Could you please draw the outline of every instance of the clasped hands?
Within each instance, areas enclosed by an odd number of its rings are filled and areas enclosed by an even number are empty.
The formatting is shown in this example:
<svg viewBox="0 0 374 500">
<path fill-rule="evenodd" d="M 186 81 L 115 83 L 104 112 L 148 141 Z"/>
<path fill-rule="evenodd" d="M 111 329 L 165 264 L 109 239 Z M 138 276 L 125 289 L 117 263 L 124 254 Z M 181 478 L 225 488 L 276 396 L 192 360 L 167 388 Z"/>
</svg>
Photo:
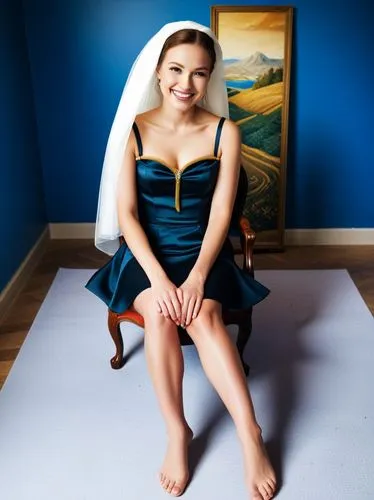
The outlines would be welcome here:
<svg viewBox="0 0 374 500">
<path fill-rule="evenodd" d="M 188 277 L 179 288 L 172 283 L 166 275 L 159 278 L 151 284 L 152 295 L 158 312 L 184 328 L 188 326 L 192 320 L 198 315 L 203 298 L 204 288 L 204 279 L 196 273 L 191 272 Z"/>
</svg>

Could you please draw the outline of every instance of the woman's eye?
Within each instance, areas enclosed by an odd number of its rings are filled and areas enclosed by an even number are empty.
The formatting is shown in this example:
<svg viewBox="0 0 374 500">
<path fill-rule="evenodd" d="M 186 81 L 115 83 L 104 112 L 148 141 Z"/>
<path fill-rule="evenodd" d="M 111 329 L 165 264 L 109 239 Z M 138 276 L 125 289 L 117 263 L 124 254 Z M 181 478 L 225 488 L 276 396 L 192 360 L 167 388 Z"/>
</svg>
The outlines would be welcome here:
<svg viewBox="0 0 374 500">
<path fill-rule="evenodd" d="M 194 73 L 194 74 L 199 77 L 205 77 L 207 76 L 205 72 L 198 71 Z M 169 70 L 175 72 L 180 73 L 182 71 L 181 68 L 177 67 L 170 67 Z"/>
</svg>

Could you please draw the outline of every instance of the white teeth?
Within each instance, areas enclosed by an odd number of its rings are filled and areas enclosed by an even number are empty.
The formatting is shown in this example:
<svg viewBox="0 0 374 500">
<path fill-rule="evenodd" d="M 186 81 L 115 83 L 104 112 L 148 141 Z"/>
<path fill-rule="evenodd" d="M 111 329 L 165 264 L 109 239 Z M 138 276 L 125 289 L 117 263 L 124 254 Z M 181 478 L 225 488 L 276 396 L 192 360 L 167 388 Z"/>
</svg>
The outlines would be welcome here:
<svg viewBox="0 0 374 500">
<path fill-rule="evenodd" d="M 189 97 L 193 95 L 192 93 L 184 93 L 179 91 L 173 90 L 173 93 L 178 96 L 184 98 Z"/>
</svg>

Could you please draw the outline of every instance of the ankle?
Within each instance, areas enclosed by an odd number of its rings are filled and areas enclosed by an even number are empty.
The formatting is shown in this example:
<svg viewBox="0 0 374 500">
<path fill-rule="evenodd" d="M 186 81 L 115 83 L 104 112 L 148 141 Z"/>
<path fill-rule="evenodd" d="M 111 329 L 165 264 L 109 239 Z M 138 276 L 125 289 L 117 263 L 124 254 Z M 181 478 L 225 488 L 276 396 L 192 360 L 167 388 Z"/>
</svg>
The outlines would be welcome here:
<svg viewBox="0 0 374 500">
<path fill-rule="evenodd" d="M 248 443 L 248 441 L 257 442 L 255 443 L 262 442 L 262 429 L 256 422 L 252 424 L 243 428 L 244 429 L 237 430 L 237 433 L 239 438 L 242 443 Z"/>
<path fill-rule="evenodd" d="M 174 424 L 167 426 L 167 434 L 169 438 L 184 438 L 188 436 L 191 430 L 187 423 L 174 423 Z"/>
</svg>

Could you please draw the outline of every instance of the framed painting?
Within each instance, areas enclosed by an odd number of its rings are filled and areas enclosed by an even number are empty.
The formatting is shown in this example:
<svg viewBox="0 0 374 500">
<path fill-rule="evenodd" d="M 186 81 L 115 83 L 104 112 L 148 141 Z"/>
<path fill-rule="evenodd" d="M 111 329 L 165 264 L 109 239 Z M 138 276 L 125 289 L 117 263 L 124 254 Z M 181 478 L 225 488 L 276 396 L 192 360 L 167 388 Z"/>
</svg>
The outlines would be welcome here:
<svg viewBox="0 0 374 500">
<path fill-rule="evenodd" d="M 230 118 L 241 128 L 242 144 L 242 164 L 246 171 L 249 182 L 249 186 L 244 211 L 256 233 L 256 248 L 271 250 L 282 250 L 284 245 L 287 146 L 288 128 L 293 7 L 284 6 L 219 6 L 211 6 L 211 27 L 222 46 L 225 69 L 225 76 L 229 100 Z"/>
</svg>

